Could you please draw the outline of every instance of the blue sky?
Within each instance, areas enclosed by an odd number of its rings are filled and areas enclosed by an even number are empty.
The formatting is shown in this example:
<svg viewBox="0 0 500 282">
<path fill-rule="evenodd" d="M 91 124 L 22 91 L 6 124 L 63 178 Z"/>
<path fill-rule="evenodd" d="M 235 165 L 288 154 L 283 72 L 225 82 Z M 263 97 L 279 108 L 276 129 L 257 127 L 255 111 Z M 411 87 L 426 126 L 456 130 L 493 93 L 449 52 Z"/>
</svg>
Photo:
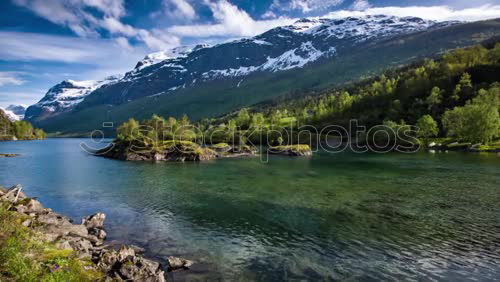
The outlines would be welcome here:
<svg viewBox="0 0 500 282">
<path fill-rule="evenodd" d="M 4 107 L 10 104 L 32 104 L 38 101 L 52 85 L 66 79 L 82 80 L 103 78 L 109 75 L 120 74 L 132 69 L 139 60 L 149 53 L 185 45 L 204 43 L 212 44 L 243 37 L 253 36 L 277 26 L 291 23 L 301 17 L 333 15 L 340 16 L 381 13 L 405 16 L 411 15 L 436 20 L 461 20 L 468 21 L 500 17 L 500 0 L 359 0 L 1 0 L 0 8 L 0 106 Z"/>
</svg>

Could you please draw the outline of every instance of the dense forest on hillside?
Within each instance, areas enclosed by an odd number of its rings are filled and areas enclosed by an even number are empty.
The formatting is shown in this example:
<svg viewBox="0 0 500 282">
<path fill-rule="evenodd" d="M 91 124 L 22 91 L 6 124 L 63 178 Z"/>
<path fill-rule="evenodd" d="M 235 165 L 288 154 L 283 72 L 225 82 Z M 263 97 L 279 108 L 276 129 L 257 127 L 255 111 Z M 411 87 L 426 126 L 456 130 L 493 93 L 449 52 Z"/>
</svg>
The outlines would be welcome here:
<svg viewBox="0 0 500 282">
<path fill-rule="evenodd" d="M 446 137 L 453 141 L 488 144 L 498 142 L 500 123 L 499 112 L 500 104 L 500 43 L 450 51 L 437 60 L 429 59 L 403 68 L 389 71 L 379 76 L 346 88 L 327 91 L 323 94 L 284 101 L 259 107 L 246 108 L 216 119 L 205 119 L 192 126 L 187 116 L 179 120 L 172 118 L 166 120 L 158 116 L 140 123 L 132 119 L 118 128 L 118 140 L 135 139 L 148 136 L 152 140 L 155 135 L 161 140 L 170 140 L 176 138 L 193 141 L 199 140 L 201 135 L 214 137 L 210 140 L 202 140 L 206 143 L 233 142 L 244 144 L 250 141 L 255 144 L 260 141 L 250 134 L 257 129 L 261 132 L 268 132 L 270 144 L 294 143 L 293 138 L 286 140 L 277 132 L 299 128 L 305 125 L 313 126 L 319 130 L 330 125 L 339 125 L 348 128 L 350 120 L 354 119 L 368 128 L 383 124 L 394 129 L 414 125 L 419 128 L 416 134 L 421 140 L 429 140 L 434 137 Z"/>
<path fill-rule="evenodd" d="M 0 141 L 23 140 L 31 140 L 44 139 L 46 138 L 46 134 L 43 130 L 35 128 L 27 121 L 19 121 L 11 122 L 8 118 L 6 114 L 0 109 Z"/>
</svg>

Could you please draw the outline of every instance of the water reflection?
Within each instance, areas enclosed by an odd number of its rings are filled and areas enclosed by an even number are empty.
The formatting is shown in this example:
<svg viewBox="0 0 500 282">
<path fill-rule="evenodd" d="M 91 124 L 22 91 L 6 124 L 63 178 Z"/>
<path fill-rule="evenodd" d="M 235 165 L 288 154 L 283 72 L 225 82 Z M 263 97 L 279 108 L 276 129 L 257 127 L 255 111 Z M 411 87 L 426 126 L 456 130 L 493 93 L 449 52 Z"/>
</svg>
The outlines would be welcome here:
<svg viewBox="0 0 500 282">
<path fill-rule="evenodd" d="M 466 279 L 493 280 L 500 276 L 500 204 L 500 159 L 494 155 L 442 154 L 401 154 L 319 154 L 312 158 L 294 159 L 275 157 L 267 165 L 256 159 L 230 159 L 198 164 L 155 164 L 122 162 L 89 156 L 80 150 L 77 139 L 54 139 L 41 142 L 0 143 L 0 151 L 23 154 L 18 158 L 0 160 L 0 183 L 22 183 L 30 195 L 38 196 L 44 204 L 75 219 L 100 210 L 108 214 L 107 230 L 111 240 L 144 246 L 152 257 L 162 260 L 168 255 L 180 255 L 198 262 L 192 271 L 170 274 L 176 280 L 346 280 L 387 280 L 461 280 Z"/>
</svg>

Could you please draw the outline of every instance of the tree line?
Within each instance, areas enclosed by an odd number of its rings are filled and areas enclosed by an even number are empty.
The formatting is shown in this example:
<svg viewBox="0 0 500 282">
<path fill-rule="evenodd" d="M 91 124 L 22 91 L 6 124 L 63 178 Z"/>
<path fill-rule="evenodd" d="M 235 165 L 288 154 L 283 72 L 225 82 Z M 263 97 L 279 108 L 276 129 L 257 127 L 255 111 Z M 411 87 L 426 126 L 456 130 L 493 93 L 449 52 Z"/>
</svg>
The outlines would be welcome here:
<svg viewBox="0 0 500 282">
<path fill-rule="evenodd" d="M 500 42 L 494 45 L 486 46 L 480 45 L 448 52 L 437 59 L 429 59 L 401 68 L 387 71 L 381 75 L 343 88 L 328 90 L 321 94 L 245 108 L 218 118 L 205 119 L 192 124 L 186 115 L 179 119 L 154 116 L 149 120 L 141 122 L 132 119 L 122 125 L 118 130 L 118 140 L 124 140 L 142 138 L 149 141 L 156 135 L 162 140 L 171 140 L 174 134 L 184 140 L 194 141 L 201 135 L 212 137 L 211 142 L 234 142 L 242 144 L 259 142 L 250 133 L 257 129 L 271 134 L 271 142 L 279 146 L 283 141 L 281 135 L 271 133 L 286 129 L 297 129 L 307 125 L 320 129 L 333 124 L 348 128 L 350 120 L 355 119 L 362 125 L 371 127 L 383 124 L 392 128 L 398 128 L 410 125 L 418 126 L 417 137 L 424 140 L 435 137 L 448 137 L 458 141 L 487 144 L 499 139 L 500 121 L 499 115 L 500 101 Z"/>
<path fill-rule="evenodd" d="M 19 140 L 31 140 L 46 139 L 46 133 L 42 129 L 34 128 L 30 122 L 24 121 L 19 121 L 11 122 L 2 110 L 0 110 L 0 141 Z"/>
</svg>

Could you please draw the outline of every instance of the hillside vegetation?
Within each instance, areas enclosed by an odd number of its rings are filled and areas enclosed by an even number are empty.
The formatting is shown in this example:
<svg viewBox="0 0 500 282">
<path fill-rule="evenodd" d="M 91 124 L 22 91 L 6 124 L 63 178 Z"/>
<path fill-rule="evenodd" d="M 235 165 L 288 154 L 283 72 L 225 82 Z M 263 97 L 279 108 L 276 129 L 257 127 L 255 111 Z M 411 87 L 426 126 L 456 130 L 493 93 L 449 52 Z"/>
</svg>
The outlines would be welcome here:
<svg viewBox="0 0 500 282">
<path fill-rule="evenodd" d="M 19 121 L 11 122 L 8 118 L 6 114 L 0 109 L 0 141 L 21 140 L 30 140 L 45 139 L 47 134 L 42 130 L 33 127 L 32 124 L 26 121 Z"/>
<path fill-rule="evenodd" d="M 327 91 L 319 95 L 281 101 L 270 104 L 246 108 L 217 119 L 205 119 L 192 126 L 186 115 L 179 122 L 174 118 L 164 119 L 158 116 L 140 123 L 133 119 L 122 125 L 118 131 L 119 139 L 143 139 L 152 140 L 156 135 L 161 140 L 177 139 L 209 143 L 219 143 L 258 144 L 262 142 L 255 130 L 266 135 L 268 145 L 281 145 L 285 143 L 295 143 L 294 138 L 284 138 L 282 134 L 287 130 L 300 128 L 305 125 L 313 126 L 319 131 L 329 125 L 339 125 L 348 128 L 350 120 L 354 119 L 368 128 L 383 124 L 395 130 L 415 125 L 419 128 L 414 135 L 426 144 L 436 137 L 448 138 L 448 142 L 454 141 L 495 145 L 499 136 L 500 120 L 499 116 L 500 100 L 500 43 L 484 46 L 480 45 L 465 49 L 459 49 L 445 54 L 437 60 L 428 59 L 416 64 L 399 69 L 389 71 L 377 77 L 350 87 Z"/>
</svg>

